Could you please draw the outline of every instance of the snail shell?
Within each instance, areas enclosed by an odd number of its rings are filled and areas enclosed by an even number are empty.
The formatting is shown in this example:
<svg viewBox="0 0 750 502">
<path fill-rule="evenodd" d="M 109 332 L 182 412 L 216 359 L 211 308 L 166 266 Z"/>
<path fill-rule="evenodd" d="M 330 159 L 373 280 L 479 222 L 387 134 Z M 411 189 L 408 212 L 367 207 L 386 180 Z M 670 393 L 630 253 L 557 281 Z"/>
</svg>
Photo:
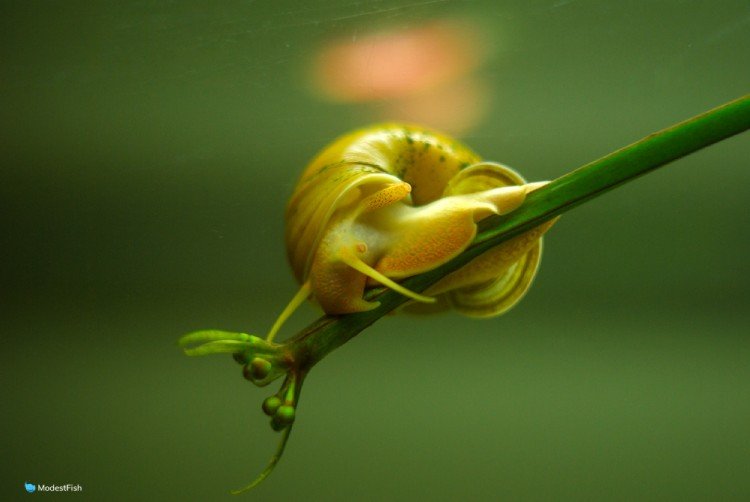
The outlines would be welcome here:
<svg viewBox="0 0 750 502">
<path fill-rule="evenodd" d="M 490 250 L 441 280 L 421 295 L 409 291 L 397 284 L 398 280 L 430 270 L 445 263 L 468 247 L 476 234 L 476 223 L 489 215 L 509 213 L 522 203 L 527 193 L 544 183 L 529 184 L 517 173 L 506 166 L 481 161 L 479 156 L 457 141 L 437 132 L 418 127 L 399 124 L 382 124 L 356 131 L 339 138 L 319 153 L 304 171 L 289 201 L 286 212 L 286 244 L 289 261 L 297 281 L 304 286 L 287 310 L 292 309 L 310 295 L 330 315 L 370 310 L 379 304 L 362 299 L 365 288 L 376 285 L 391 287 L 417 301 L 407 304 L 406 311 L 429 313 L 452 308 L 468 316 L 487 317 L 502 314 L 519 301 L 530 285 L 540 263 L 543 234 L 553 223 L 541 225 Z"/>
</svg>

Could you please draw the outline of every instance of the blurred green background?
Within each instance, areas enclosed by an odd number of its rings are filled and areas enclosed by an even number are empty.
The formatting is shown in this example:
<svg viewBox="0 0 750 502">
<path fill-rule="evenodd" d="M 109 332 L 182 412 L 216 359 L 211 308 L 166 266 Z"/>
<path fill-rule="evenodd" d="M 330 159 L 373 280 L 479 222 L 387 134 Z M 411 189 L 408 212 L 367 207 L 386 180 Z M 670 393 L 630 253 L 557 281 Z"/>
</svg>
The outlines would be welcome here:
<svg viewBox="0 0 750 502">
<path fill-rule="evenodd" d="M 276 390 L 252 387 L 228 357 L 188 359 L 174 345 L 181 333 L 209 327 L 263 334 L 296 289 L 283 248 L 283 210 L 298 174 L 316 152 L 340 133 L 399 112 L 400 98 L 381 97 L 354 103 L 337 101 L 315 87 L 311 68 L 325 45 L 344 39 L 354 47 L 371 33 L 416 29 L 429 22 L 461 19 L 486 55 L 470 72 L 486 89 L 480 112 L 461 133 L 462 139 L 485 157 L 512 165 L 532 180 L 551 179 L 656 130 L 750 91 L 750 8 L 746 0 L 713 2 L 663 1 L 251 1 L 3 2 L 0 8 L 0 148 L 2 155 L 0 198 L 4 223 L 2 254 L 3 479 L 0 499 L 24 498 L 23 482 L 81 484 L 91 499 L 221 499 L 256 476 L 278 440 L 259 409 L 262 399 Z M 746 499 L 750 497 L 750 214 L 750 137 L 746 134 L 701 151 L 568 213 L 548 235 L 541 271 L 527 298 L 505 317 L 479 322 L 452 314 L 433 318 L 386 318 L 325 359 L 308 377 L 286 456 L 270 479 L 245 499 L 377 500 L 434 499 Z M 287 336 L 319 315 L 307 306 L 284 328 Z"/>
</svg>

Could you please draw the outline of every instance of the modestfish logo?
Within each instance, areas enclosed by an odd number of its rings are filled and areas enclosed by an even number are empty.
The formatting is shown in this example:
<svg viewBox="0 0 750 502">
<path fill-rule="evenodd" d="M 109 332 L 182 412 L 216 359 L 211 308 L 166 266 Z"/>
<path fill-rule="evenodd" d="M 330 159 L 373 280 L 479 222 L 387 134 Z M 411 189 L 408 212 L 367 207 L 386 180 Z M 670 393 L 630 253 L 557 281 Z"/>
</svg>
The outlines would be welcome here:
<svg viewBox="0 0 750 502">
<path fill-rule="evenodd" d="M 25 488 L 28 493 L 34 493 L 36 490 L 36 485 L 32 483 L 26 482 L 25 483 Z"/>
</svg>

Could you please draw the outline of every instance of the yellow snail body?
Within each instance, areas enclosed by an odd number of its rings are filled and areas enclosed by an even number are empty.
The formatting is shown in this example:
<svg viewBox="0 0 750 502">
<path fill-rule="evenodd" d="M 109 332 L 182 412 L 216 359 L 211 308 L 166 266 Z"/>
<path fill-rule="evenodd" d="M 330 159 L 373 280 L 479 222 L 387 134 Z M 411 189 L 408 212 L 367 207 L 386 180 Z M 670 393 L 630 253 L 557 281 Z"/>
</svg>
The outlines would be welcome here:
<svg viewBox="0 0 750 502">
<path fill-rule="evenodd" d="M 289 261 L 301 288 L 274 325 L 267 339 L 272 340 L 281 325 L 304 300 L 311 296 L 328 314 L 354 313 L 375 308 L 379 303 L 363 300 L 364 289 L 377 285 L 389 287 L 415 300 L 405 306 L 406 311 L 427 313 L 453 309 L 472 317 L 488 317 L 502 314 L 518 302 L 530 285 L 538 267 L 541 255 L 541 237 L 553 223 L 543 224 L 488 251 L 419 294 L 403 288 L 397 281 L 435 268 L 447 262 L 467 248 L 476 235 L 478 221 L 493 214 L 506 214 L 521 205 L 527 193 L 545 183 L 527 184 L 519 174 L 504 165 L 481 161 L 480 157 L 459 142 L 444 135 L 421 127 L 398 124 L 382 124 L 356 131 L 339 138 L 319 153 L 304 171 L 289 201 L 286 212 L 286 244 Z"/>
</svg>

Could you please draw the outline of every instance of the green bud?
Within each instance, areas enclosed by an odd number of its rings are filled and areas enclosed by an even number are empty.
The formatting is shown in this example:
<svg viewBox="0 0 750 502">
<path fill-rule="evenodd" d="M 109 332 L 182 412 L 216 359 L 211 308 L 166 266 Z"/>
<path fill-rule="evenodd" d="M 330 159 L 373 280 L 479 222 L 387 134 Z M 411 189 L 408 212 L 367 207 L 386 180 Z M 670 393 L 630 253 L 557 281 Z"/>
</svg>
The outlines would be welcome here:
<svg viewBox="0 0 750 502">
<path fill-rule="evenodd" d="M 262 408 L 264 413 L 269 416 L 273 416 L 277 411 L 281 405 L 281 401 L 279 397 L 275 396 L 270 396 L 263 401 Z"/>
<path fill-rule="evenodd" d="M 252 368 L 252 372 L 256 379 L 261 380 L 267 377 L 270 372 L 272 368 L 272 364 L 267 360 L 262 358 L 256 357 L 249 363 Z"/>
<path fill-rule="evenodd" d="M 271 420 L 271 426 L 273 430 L 278 431 L 282 430 L 293 423 L 295 416 L 295 410 L 293 406 L 289 405 L 281 405 L 276 411 Z"/>
<path fill-rule="evenodd" d="M 262 380 L 268 376 L 272 368 L 272 364 L 268 360 L 258 357 L 251 359 L 250 363 L 245 366 L 243 370 L 243 374 L 245 378 L 254 381 Z"/>
<path fill-rule="evenodd" d="M 290 405 L 284 405 L 280 406 L 274 415 L 274 419 L 281 423 L 287 425 L 293 423 L 295 416 L 295 408 Z"/>
</svg>

